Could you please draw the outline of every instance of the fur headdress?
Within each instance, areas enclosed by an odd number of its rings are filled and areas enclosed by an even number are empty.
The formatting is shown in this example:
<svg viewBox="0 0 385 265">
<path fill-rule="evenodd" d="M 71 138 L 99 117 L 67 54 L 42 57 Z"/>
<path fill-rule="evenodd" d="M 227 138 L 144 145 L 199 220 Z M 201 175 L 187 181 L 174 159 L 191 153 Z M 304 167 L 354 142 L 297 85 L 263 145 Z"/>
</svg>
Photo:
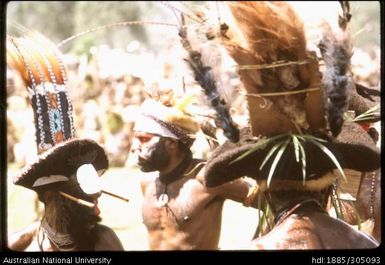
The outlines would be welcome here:
<svg viewBox="0 0 385 265">
<path fill-rule="evenodd" d="M 248 142 L 233 144 L 228 143 L 214 153 L 206 168 L 206 182 L 208 186 L 215 186 L 245 175 L 254 177 L 263 187 L 271 189 L 297 189 L 320 190 L 332 184 L 338 175 L 331 173 L 336 169 L 343 176 L 343 168 L 349 168 L 361 171 L 371 171 L 380 167 L 378 150 L 365 147 L 360 142 L 352 143 L 341 142 L 337 139 L 344 122 L 344 117 L 354 85 L 350 68 L 351 46 L 348 24 L 351 17 L 348 3 L 341 2 L 342 14 L 339 18 L 339 28 L 333 29 L 325 22 L 322 27 L 323 33 L 319 46 L 324 65 L 320 67 L 315 51 L 308 51 L 305 36 L 303 23 L 288 3 L 282 2 L 228 2 L 221 12 L 227 10 L 229 19 L 221 18 L 222 23 L 215 36 L 237 64 L 239 74 L 245 90 L 249 109 L 251 130 Z"/>
<path fill-rule="evenodd" d="M 227 4 L 232 15 L 234 23 L 229 22 L 228 29 L 221 34 L 222 42 L 230 55 L 237 63 L 239 74 L 245 88 L 249 109 L 252 132 L 255 136 L 269 136 L 281 133 L 303 133 L 325 129 L 326 123 L 324 115 L 324 92 L 321 88 L 321 83 L 318 64 L 315 53 L 306 50 L 306 42 L 303 23 L 288 4 L 283 2 L 236 2 Z"/>
</svg>

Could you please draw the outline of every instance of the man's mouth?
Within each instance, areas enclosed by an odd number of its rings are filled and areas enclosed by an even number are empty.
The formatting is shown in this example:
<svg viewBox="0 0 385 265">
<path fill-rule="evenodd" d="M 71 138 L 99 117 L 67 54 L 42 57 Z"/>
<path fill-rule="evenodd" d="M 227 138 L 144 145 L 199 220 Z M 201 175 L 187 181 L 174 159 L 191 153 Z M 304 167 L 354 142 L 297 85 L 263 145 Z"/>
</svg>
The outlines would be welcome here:
<svg viewBox="0 0 385 265">
<path fill-rule="evenodd" d="M 148 159 L 139 155 L 138 154 L 138 158 L 137 159 L 139 164 L 141 164 L 146 163 Z"/>
</svg>

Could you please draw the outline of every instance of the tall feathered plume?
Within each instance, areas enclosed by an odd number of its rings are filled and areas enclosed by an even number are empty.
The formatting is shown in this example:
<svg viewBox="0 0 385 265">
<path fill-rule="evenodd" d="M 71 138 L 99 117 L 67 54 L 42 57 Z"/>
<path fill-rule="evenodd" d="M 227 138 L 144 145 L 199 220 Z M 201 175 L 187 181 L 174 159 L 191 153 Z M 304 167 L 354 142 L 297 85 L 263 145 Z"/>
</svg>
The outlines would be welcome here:
<svg viewBox="0 0 385 265">
<path fill-rule="evenodd" d="M 72 114 L 72 105 L 68 93 L 66 75 L 66 71 L 63 63 L 60 57 L 60 53 L 54 45 L 47 39 L 38 33 L 28 32 L 22 37 L 17 37 L 7 36 L 7 64 L 11 66 L 19 75 L 23 81 L 28 91 L 34 113 L 36 132 L 36 140 L 39 153 L 40 153 L 65 140 L 73 137 L 75 133 Z"/>
<path fill-rule="evenodd" d="M 183 13 L 181 16 L 181 26 L 179 30 L 179 34 L 183 48 L 188 52 L 188 59 L 185 59 L 193 73 L 195 80 L 200 85 L 212 107 L 216 112 L 216 119 L 223 130 L 225 136 L 231 141 L 236 143 L 239 139 L 239 131 L 230 114 L 228 105 L 225 100 L 221 90 L 218 88 L 221 86 L 220 71 L 221 58 L 218 50 L 218 46 L 213 46 L 210 40 L 214 37 L 210 29 L 205 27 L 204 18 L 198 18 L 198 23 L 187 25 Z"/>
<path fill-rule="evenodd" d="M 349 33 L 348 23 L 351 17 L 349 5 L 348 1 L 340 1 L 343 12 L 338 21 L 339 27 L 333 29 L 329 23 L 325 22 L 322 24 L 323 32 L 322 38 L 319 44 L 320 51 L 325 64 L 325 70 L 323 73 L 322 82 L 327 93 L 327 100 L 326 104 L 327 108 L 327 115 L 330 128 L 333 136 L 336 137 L 340 133 L 344 120 L 344 114 L 348 107 L 348 102 L 353 89 L 354 89 L 354 83 L 350 68 L 352 52 L 350 32 Z"/>
<path fill-rule="evenodd" d="M 282 2 L 254 2 L 229 2 L 221 8 L 231 15 L 228 19 L 223 21 L 219 30 L 222 42 L 229 54 L 238 64 L 238 71 L 246 92 L 253 135 L 271 135 L 288 132 L 306 132 L 323 129 L 326 125 L 324 117 L 323 94 L 320 88 L 320 77 L 315 53 L 307 52 L 303 23 L 295 13 L 289 4 Z"/>
</svg>

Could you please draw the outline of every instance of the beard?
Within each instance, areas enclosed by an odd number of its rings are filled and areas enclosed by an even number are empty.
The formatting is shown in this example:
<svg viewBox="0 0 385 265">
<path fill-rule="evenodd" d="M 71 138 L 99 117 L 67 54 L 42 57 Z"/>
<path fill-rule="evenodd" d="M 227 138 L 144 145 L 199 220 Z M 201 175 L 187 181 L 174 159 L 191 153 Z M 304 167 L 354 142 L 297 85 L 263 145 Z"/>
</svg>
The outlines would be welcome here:
<svg viewBox="0 0 385 265">
<path fill-rule="evenodd" d="M 158 142 L 151 145 L 144 149 L 141 154 L 145 157 L 139 157 L 138 160 L 138 165 L 139 165 L 142 172 L 148 172 L 157 171 L 167 166 L 170 161 L 170 156 L 165 147 L 164 140 L 166 138 L 161 138 Z"/>
</svg>

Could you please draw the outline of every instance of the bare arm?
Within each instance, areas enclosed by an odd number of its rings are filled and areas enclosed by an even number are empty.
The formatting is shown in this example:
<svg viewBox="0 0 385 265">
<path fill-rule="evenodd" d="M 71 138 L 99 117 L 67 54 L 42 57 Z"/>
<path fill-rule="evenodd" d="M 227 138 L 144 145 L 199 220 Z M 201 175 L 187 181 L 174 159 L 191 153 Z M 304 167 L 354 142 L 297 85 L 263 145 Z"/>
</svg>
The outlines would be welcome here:
<svg viewBox="0 0 385 265">
<path fill-rule="evenodd" d="M 230 182 L 225 183 L 216 187 L 210 188 L 206 188 L 208 192 L 224 198 L 227 199 L 233 200 L 238 202 L 243 203 L 243 202 L 248 194 L 249 190 L 252 186 L 248 182 L 243 179 L 239 178 Z"/>
<path fill-rule="evenodd" d="M 249 179 L 243 178 L 238 178 L 234 180 L 212 188 L 206 187 L 207 192 L 223 198 L 233 200 L 242 203 L 246 206 L 250 206 L 254 208 L 258 208 L 258 200 L 259 190 L 255 189 L 254 182 Z M 203 168 L 197 177 L 201 182 L 204 186 L 203 175 Z M 262 198 L 261 205 L 261 209 L 265 204 L 264 196 L 259 196 Z"/>
</svg>

